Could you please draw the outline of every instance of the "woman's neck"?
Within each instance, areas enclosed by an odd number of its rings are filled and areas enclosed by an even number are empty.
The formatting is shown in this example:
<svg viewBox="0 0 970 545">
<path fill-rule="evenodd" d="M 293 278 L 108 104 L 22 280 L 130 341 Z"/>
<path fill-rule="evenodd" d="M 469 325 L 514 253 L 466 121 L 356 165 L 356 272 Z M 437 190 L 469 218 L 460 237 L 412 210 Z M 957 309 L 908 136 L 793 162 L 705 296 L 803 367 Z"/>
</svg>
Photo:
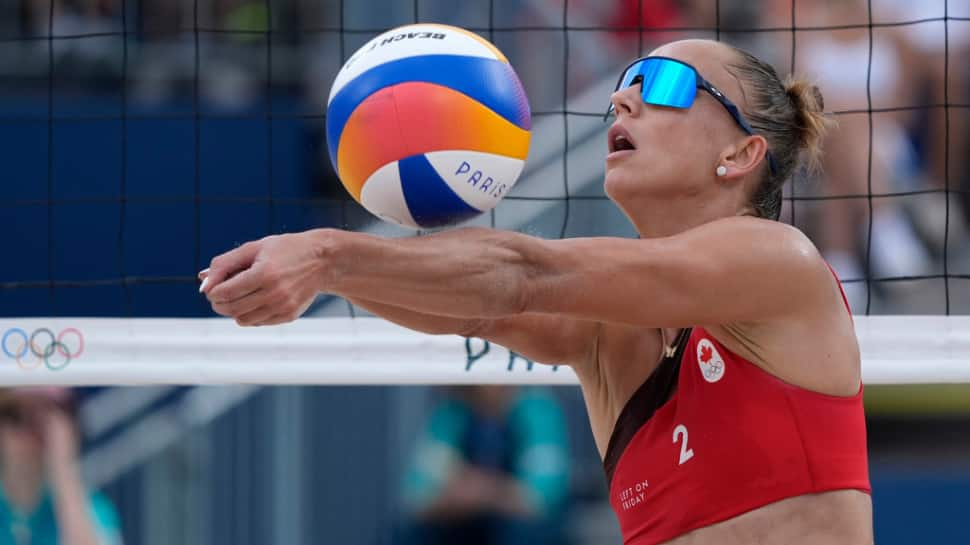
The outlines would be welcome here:
<svg viewBox="0 0 970 545">
<path fill-rule="evenodd" d="M 740 195 L 725 191 L 708 191 L 703 193 L 692 193 L 675 196 L 642 195 L 636 202 L 624 203 L 623 207 L 641 238 L 658 238 L 672 236 L 718 219 L 748 213 L 747 207 L 739 201 Z"/>
<path fill-rule="evenodd" d="M 44 480 L 43 468 L 37 464 L 18 465 L 14 464 L 4 464 L 0 471 L 0 480 L 5 494 L 12 507 L 24 512 L 29 512 L 33 510 L 40 500 L 42 492 Z"/>
</svg>

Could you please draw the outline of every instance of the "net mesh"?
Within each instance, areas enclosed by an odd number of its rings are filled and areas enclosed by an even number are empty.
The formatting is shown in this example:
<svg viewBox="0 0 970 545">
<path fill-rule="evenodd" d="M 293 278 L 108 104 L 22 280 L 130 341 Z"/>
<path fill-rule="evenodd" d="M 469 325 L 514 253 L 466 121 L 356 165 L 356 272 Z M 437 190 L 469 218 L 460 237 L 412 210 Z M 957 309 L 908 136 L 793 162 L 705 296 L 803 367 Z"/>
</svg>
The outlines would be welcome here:
<svg viewBox="0 0 970 545">
<path fill-rule="evenodd" d="M 522 179 L 498 207 L 472 223 L 551 237 L 591 235 L 636 236 L 602 188 L 602 160 L 606 146 L 602 111 L 618 70 L 630 60 L 669 40 L 691 37 L 712 38 L 743 47 L 772 62 L 780 73 L 804 73 L 818 81 L 839 127 L 830 139 L 824 177 L 799 176 L 787 189 L 783 219 L 807 232 L 839 272 L 857 314 L 961 314 L 970 311 L 970 257 L 964 208 L 970 199 L 964 158 L 970 125 L 970 75 L 961 59 L 970 51 L 970 10 L 965 2 L 864 0 L 828 4 L 794 0 L 672 2 L 661 0 L 621 0 L 606 3 L 571 0 L 495 0 L 458 4 L 442 0 L 366 3 L 335 1 L 180 2 L 110 0 L 102 2 L 7 2 L 0 5 L 0 145 L 5 150 L 2 214 L 7 231 L 7 266 L 0 268 L 0 317 L 204 317 L 212 313 L 195 291 L 196 273 L 212 257 L 242 242 L 270 234 L 327 226 L 394 235 L 418 234 L 377 222 L 347 195 L 326 161 L 323 127 L 329 86 L 344 60 L 370 37 L 398 24 L 431 21 L 466 27 L 495 43 L 509 58 L 523 80 L 534 112 L 533 146 Z M 324 295 L 309 311 L 314 316 L 358 316 L 350 304 Z"/>
</svg>

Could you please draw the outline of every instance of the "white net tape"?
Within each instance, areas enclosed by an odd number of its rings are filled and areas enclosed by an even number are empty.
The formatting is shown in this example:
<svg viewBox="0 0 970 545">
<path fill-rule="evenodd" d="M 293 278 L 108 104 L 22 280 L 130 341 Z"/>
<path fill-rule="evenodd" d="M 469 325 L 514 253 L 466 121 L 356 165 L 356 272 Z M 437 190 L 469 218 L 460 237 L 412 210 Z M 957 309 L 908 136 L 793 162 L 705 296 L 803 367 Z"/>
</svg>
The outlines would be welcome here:
<svg viewBox="0 0 970 545">
<path fill-rule="evenodd" d="M 192 384 L 365 384 L 373 385 L 497 383 L 520 384 L 577 384 L 576 375 L 568 368 L 533 364 L 501 347 L 477 339 L 419 334 L 375 318 L 305 318 L 289 325 L 267 328 L 242 328 L 225 319 L 175 319 L 27 318 L 1 320 L 0 384 L 9 385 L 48 384 L 73 385 Z M 916 316 L 857 316 L 855 322 L 862 351 L 864 381 L 870 384 L 970 383 L 970 317 Z"/>
</svg>

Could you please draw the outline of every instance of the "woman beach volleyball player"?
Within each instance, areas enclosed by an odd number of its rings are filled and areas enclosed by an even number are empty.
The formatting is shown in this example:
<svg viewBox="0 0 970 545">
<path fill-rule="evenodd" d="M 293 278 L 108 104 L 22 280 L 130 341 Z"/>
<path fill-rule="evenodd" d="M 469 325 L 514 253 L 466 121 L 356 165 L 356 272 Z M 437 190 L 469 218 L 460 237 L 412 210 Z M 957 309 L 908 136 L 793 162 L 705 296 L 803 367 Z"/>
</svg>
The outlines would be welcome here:
<svg viewBox="0 0 970 545">
<path fill-rule="evenodd" d="M 607 237 L 547 240 L 495 229 L 459 229 L 420 238 L 392 239 L 328 229 L 263 238 L 216 257 L 199 278 L 213 309 L 243 325 L 270 325 L 295 320 L 321 291 L 339 295 L 388 319 L 418 331 L 486 338 L 539 362 L 571 364 L 581 383 L 593 432 L 609 481 L 609 496 L 627 545 L 674 543 L 856 544 L 873 542 L 858 343 L 839 283 L 812 243 L 800 231 L 779 222 L 782 185 L 806 162 L 817 161 L 825 122 L 819 90 L 801 81 L 781 82 L 773 69 L 747 53 L 717 42 L 694 40 L 666 44 L 626 68 L 612 96 L 605 190 L 638 230 L 640 240 Z"/>
</svg>

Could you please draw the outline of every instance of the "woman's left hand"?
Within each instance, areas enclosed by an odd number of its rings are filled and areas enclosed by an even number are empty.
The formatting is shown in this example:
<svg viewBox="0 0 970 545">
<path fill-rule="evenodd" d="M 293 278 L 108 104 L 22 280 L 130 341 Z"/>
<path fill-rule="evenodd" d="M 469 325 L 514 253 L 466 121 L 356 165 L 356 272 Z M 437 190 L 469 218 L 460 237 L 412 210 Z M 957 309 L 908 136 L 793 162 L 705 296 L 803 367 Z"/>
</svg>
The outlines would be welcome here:
<svg viewBox="0 0 970 545">
<path fill-rule="evenodd" d="M 322 256 L 323 240 L 332 236 L 326 231 L 318 230 L 299 233 L 271 236 L 245 244 L 213 259 L 209 268 L 199 273 L 202 284 L 200 291 L 206 295 L 216 313 L 232 318 L 241 326 L 273 325 L 293 321 L 305 312 L 319 292 L 325 269 Z"/>
</svg>

